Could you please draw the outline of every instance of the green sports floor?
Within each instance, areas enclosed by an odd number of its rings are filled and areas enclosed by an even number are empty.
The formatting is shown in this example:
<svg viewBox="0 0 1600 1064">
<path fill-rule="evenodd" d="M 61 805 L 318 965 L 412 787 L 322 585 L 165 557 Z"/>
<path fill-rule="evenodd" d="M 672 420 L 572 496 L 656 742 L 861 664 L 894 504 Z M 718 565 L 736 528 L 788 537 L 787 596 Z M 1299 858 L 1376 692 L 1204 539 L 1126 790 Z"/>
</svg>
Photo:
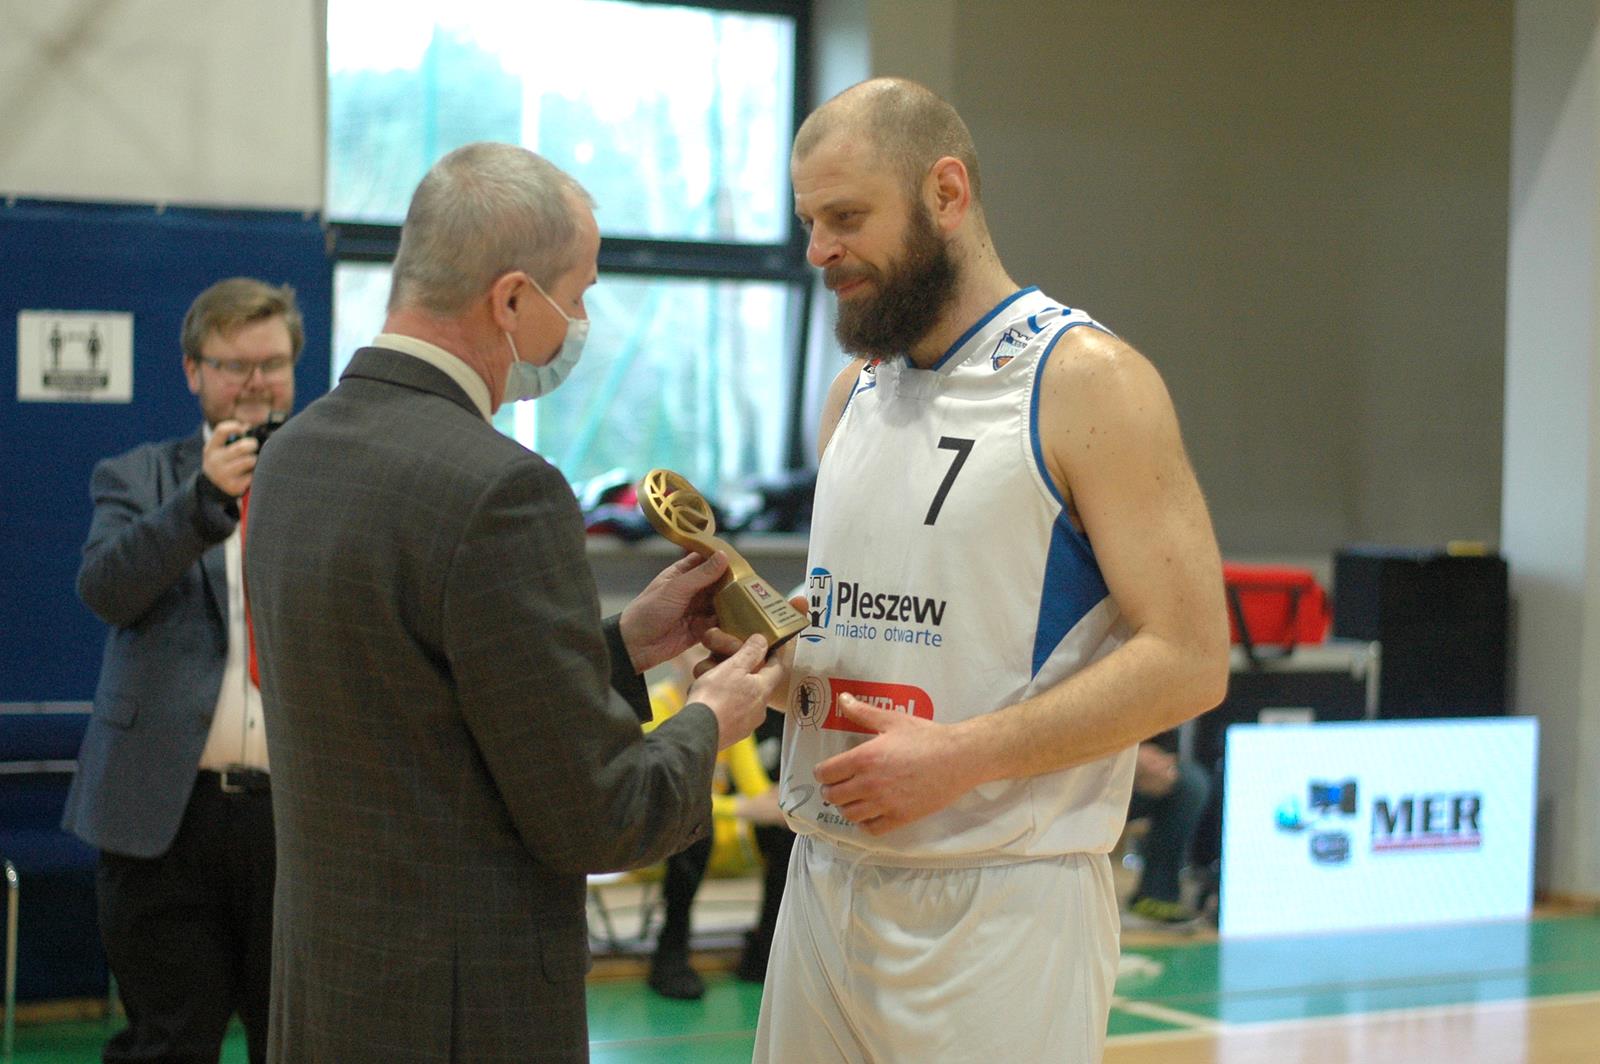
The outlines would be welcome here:
<svg viewBox="0 0 1600 1064">
<path fill-rule="evenodd" d="M 1434 1007 L 1547 998 L 1592 1000 L 1600 1017 L 1600 915 L 1566 915 L 1522 921 L 1318 937 L 1189 942 L 1127 936 L 1109 1032 L 1111 1042 L 1184 1029 L 1222 1029 Z M 676 1002 L 657 997 L 638 979 L 596 981 L 589 992 L 592 1060 L 599 1064 L 710 1064 L 748 1062 L 759 1005 L 760 988 L 716 971 L 707 976 L 708 993 L 700 1002 Z M 95 1061 L 108 1028 L 93 1021 L 21 1026 L 17 1031 L 15 1064 L 84 1064 Z M 245 1064 L 243 1033 L 234 1032 L 223 1055 L 224 1064 Z"/>
</svg>

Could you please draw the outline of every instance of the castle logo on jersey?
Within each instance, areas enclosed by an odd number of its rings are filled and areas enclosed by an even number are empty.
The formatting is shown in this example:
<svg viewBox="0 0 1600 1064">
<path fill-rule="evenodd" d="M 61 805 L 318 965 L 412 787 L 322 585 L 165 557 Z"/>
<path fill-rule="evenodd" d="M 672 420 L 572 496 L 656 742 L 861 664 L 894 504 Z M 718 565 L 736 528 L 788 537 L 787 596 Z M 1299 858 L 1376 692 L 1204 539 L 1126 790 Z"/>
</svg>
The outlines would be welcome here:
<svg viewBox="0 0 1600 1064">
<path fill-rule="evenodd" d="M 989 356 L 989 360 L 994 371 L 999 371 L 1025 350 L 1029 339 L 1014 328 L 1007 328 L 997 341 Z"/>
<path fill-rule="evenodd" d="M 820 643 L 831 636 L 937 647 L 942 645 L 943 637 L 939 630 L 947 607 L 947 600 L 923 596 L 905 590 L 868 587 L 854 581 L 839 580 L 825 567 L 813 567 L 807 577 L 807 607 L 810 626 L 799 638 L 812 643 Z"/>
<path fill-rule="evenodd" d="M 833 578 L 830 572 L 824 568 L 814 567 L 808 575 L 807 591 L 809 628 L 799 637 L 809 642 L 816 643 L 823 641 L 831 624 L 833 604 Z"/>
<path fill-rule="evenodd" d="M 930 720 L 934 717 L 933 703 L 925 691 L 914 685 L 829 677 L 806 676 L 796 684 L 791 710 L 800 725 L 872 735 L 871 730 L 861 726 L 843 716 L 838 707 L 839 695 L 850 694 L 876 708 Z"/>
</svg>

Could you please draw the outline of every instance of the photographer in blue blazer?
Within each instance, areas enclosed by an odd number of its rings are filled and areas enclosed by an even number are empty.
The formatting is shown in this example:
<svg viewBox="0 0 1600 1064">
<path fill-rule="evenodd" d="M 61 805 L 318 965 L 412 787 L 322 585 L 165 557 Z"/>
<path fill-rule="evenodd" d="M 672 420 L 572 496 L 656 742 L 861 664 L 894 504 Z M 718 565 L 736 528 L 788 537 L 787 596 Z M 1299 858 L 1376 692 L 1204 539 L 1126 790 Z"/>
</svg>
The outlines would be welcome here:
<svg viewBox="0 0 1600 1064">
<path fill-rule="evenodd" d="M 267 753 L 259 690 L 252 680 L 242 562 L 241 513 L 262 442 L 293 406 L 294 366 L 303 345 L 303 327 L 292 289 L 234 277 L 211 286 L 189 308 L 181 332 L 184 374 L 204 416 L 201 429 L 188 437 L 147 444 L 98 463 L 91 478 L 94 514 L 76 584 L 81 599 L 110 626 L 94 704 L 63 826 L 99 849 L 98 904 L 102 937 L 129 1021 L 105 1046 L 103 1061 L 215 1061 L 232 1015 L 244 1020 L 252 1063 L 264 1060 L 275 858 Z"/>
</svg>

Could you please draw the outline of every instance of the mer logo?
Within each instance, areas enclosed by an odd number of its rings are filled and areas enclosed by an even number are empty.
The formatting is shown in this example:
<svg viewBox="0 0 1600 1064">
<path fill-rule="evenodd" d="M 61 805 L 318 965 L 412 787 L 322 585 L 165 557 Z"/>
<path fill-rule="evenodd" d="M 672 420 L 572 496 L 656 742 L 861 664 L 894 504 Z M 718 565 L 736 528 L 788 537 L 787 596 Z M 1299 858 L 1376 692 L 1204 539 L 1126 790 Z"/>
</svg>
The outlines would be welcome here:
<svg viewBox="0 0 1600 1064">
<path fill-rule="evenodd" d="M 1478 849 L 1482 844 L 1480 821 L 1483 796 L 1475 791 L 1449 794 L 1404 795 L 1395 799 L 1379 798 L 1373 804 L 1371 850 L 1376 854 L 1427 851 Z"/>
<path fill-rule="evenodd" d="M 1345 822 L 1356 816 L 1358 801 L 1358 782 L 1352 779 L 1334 781 L 1312 780 L 1308 782 L 1306 802 L 1302 805 L 1298 799 L 1291 797 L 1282 802 L 1275 811 L 1275 822 L 1281 832 L 1298 833 L 1309 830 L 1309 850 L 1312 860 L 1319 864 L 1343 864 L 1349 861 L 1351 851 L 1349 831 L 1344 830 Z"/>
</svg>

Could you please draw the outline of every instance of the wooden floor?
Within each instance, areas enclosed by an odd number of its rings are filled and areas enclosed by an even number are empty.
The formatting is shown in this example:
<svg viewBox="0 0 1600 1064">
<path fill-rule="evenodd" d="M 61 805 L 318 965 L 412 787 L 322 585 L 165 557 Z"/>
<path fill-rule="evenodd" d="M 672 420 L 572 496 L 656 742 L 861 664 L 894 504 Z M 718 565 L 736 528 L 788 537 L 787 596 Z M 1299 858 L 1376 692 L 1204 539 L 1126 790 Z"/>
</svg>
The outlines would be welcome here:
<svg viewBox="0 0 1600 1064">
<path fill-rule="evenodd" d="M 1600 913 L 1578 912 L 1518 921 L 1356 934 L 1220 941 L 1212 934 L 1186 939 L 1130 932 L 1124 936 L 1122 965 L 1109 1027 L 1106 1064 L 1600 1064 Z M 710 987 L 704 1002 L 667 1002 L 638 985 L 643 961 L 624 957 L 598 966 L 590 997 L 593 1060 L 610 1064 L 748 1062 L 760 991 L 725 974 L 732 951 L 702 953 Z"/>
<path fill-rule="evenodd" d="M 1594 1064 L 1600 1057 L 1600 993 L 1557 998 L 1478 1003 L 1314 1019 L 1280 1021 L 1240 1027 L 1203 1029 L 1114 1037 L 1108 1044 L 1104 1064 L 1279 1064 L 1292 1061 L 1304 1064 L 1418 1064 L 1423 1061 L 1468 1064 Z"/>
<path fill-rule="evenodd" d="M 1129 931 L 1123 935 L 1123 955 L 1108 1035 L 1106 1064 L 1432 1064 L 1600 1064 L 1600 915 L 1591 907 L 1544 909 L 1532 920 L 1339 935 L 1219 941 L 1213 933 L 1184 938 Z M 759 992 L 713 973 L 706 1003 L 667 1002 L 638 987 L 649 938 L 639 939 L 638 913 L 650 911 L 651 887 L 618 885 L 611 897 L 620 938 L 612 955 L 598 963 L 590 1007 L 596 1061 L 747 1061 Z M 731 963 L 737 928 L 747 921 L 752 887 L 739 881 L 708 881 L 694 912 L 697 931 L 712 948 L 700 954 L 706 968 L 718 973 Z"/>
<path fill-rule="evenodd" d="M 1312 1064 L 1410 1064 L 1435 1061 L 1453 1064 L 1595 1064 L 1600 1061 L 1600 916 L 1577 913 L 1531 920 L 1355 934 L 1194 943 L 1184 952 L 1126 938 L 1106 1064 L 1231 1064 L 1290 1061 Z M 1129 1030 L 1129 1017 L 1145 1018 L 1157 1026 L 1147 1031 Z"/>
<path fill-rule="evenodd" d="M 1127 933 L 1109 1028 L 1106 1064 L 1600 1064 L 1600 913 L 1578 912 L 1519 921 L 1348 935 L 1220 941 L 1208 934 L 1189 939 Z M 595 1064 L 716 1064 L 749 1062 L 761 989 L 731 975 L 741 928 L 748 925 L 753 887 L 709 881 L 696 908 L 697 964 L 707 975 L 708 992 L 701 1002 L 667 1001 L 642 984 L 649 939 L 639 939 L 637 917 L 614 903 L 617 952 L 599 958 L 589 988 L 591 1052 Z M 94 1060 L 108 1029 L 103 1022 L 28 1023 L 18 1029 L 16 1064 L 78 1064 Z M 223 1064 L 245 1064 L 242 1035 L 236 1032 L 223 1053 Z"/>
</svg>

